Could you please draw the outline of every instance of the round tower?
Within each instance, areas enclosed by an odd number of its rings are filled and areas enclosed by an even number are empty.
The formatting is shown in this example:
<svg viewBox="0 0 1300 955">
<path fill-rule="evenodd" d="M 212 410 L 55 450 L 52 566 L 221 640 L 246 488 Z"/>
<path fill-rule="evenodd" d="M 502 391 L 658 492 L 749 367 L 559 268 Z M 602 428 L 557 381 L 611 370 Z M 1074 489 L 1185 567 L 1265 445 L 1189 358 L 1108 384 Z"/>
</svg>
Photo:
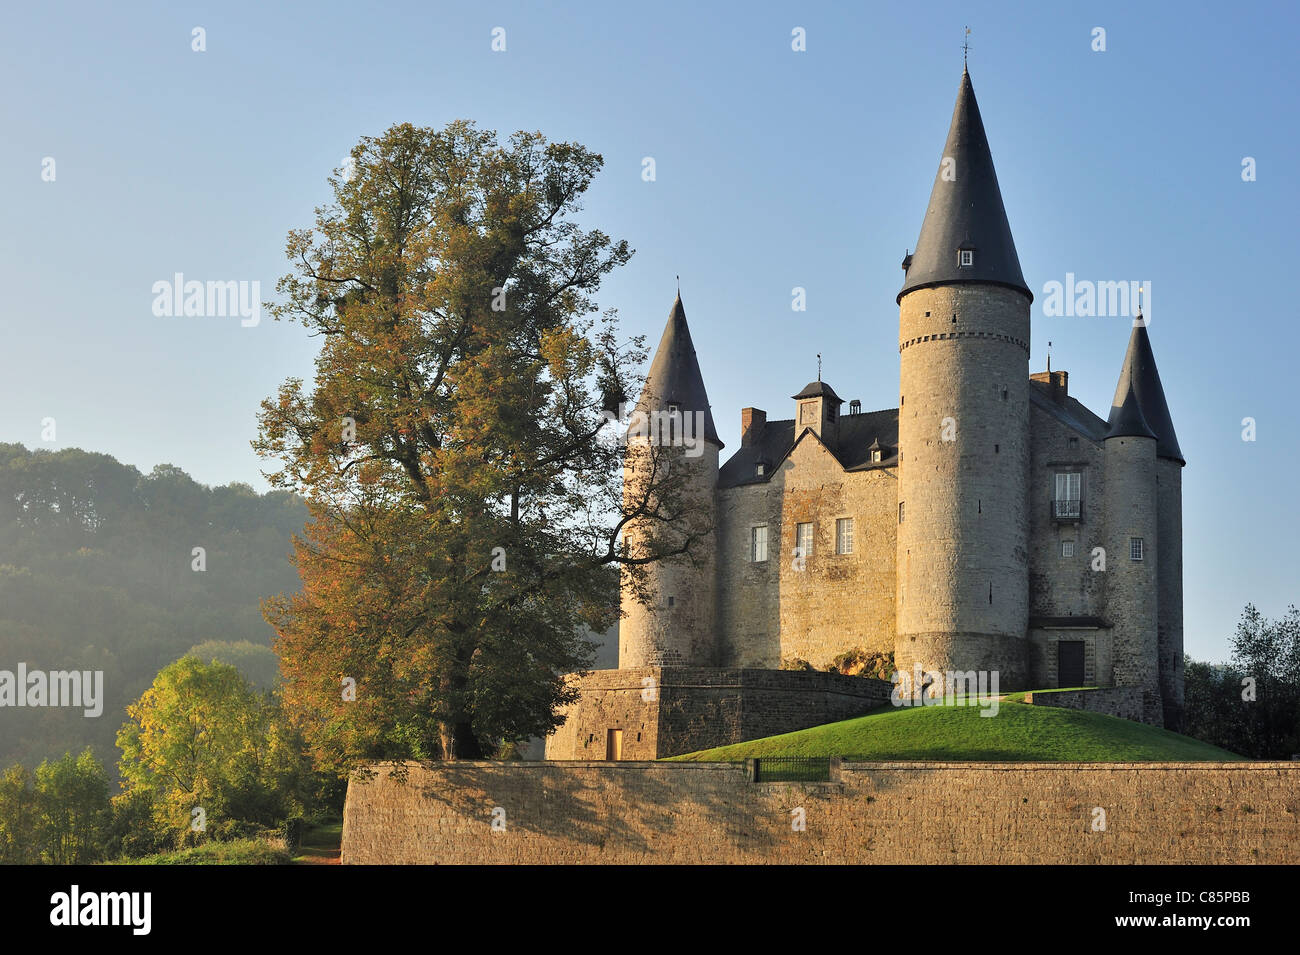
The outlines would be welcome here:
<svg viewBox="0 0 1300 955">
<path fill-rule="evenodd" d="M 1114 466 L 1121 481 L 1133 483 L 1128 500 L 1108 509 L 1108 573 L 1115 569 L 1110 560 L 1120 560 L 1122 573 L 1108 577 L 1108 614 L 1115 626 L 1116 683 L 1142 686 L 1148 695 L 1158 685 L 1159 707 L 1147 706 L 1147 720 L 1181 732 L 1184 695 L 1182 571 L 1181 470 L 1185 466 L 1157 369 L 1145 319 L 1140 315 L 1135 319 L 1112 406 L 1111 430 L 1135 430 L 1141 438 L 1150 433 L 1154 443 L 1153 461 L 1147 462 L 1145 449 L 1140 454 L 1143 473 L 1149 467 L 1151 475 L 1135 473 L 1132 461 L 1116 456 Z M 1127 551 L 1116 554 L 1113 547 L 1126 548 L 1131 537 L 1143 537 L 1144 559 L 1136 566 Z M 1114 483 L 1110 470 L 1112 451 L 1107 440 L 1107 487 Z M 1117 648 L 1125 645 L 1126 661 Z M 1122 521 L 1133 527 L 1128 535 Z M 1129 457 L 1138 456 L 1131 448 Z"/>
<path fill-rule="evenodd" d="M 1023 278 L 969 73 L 964 72 L 947 140 L 916 250 L 904 260 L 905 280 L 900 296 L 900 339 L 898 571 L 896 669 L 909 674 L 917 664 L 925 671 L 998 671 L 1000 690 L 1027 688 L 1029 407 L 1028 376 L 1031 294 Z"/>
<path fill-rule="evenodd" d="M 1143 414 L 1131 381 L 1121 380 L 1122 395 L 1113 404 L 1104 445 L 1106 475 L 1104 492 L 1106 600 L 1107 616 L 1112 624 L 1114 685 L 1142 688 L 1144 721 L 1159 725 L 1163 723 L 1158 640 L 1158 565 L 1157 438 Z"/>
<path fill-rule="evenodd" d="M 688 554 L 653 561 L 641 567 L 639 586 L 625 569 L 621 593 L 622 618 L 619 639 L 619 668 L 716 665 L 716 587 L 715 498 L 721 449 L 679 292 L 653 360 L 644 391 L 629 422 L 628 452 L 624 474 L 624 505 L 631 511 L 646 501 L 648 483 L 670 485 L 661 501 L 650 497 L 650 504 L 680 515 L 675 520 L 657 521 L 644 518 L 629 523 L 624 532 L 625 552 L 632 557 L 677 550 L 690 539 Z"/>
</svg>

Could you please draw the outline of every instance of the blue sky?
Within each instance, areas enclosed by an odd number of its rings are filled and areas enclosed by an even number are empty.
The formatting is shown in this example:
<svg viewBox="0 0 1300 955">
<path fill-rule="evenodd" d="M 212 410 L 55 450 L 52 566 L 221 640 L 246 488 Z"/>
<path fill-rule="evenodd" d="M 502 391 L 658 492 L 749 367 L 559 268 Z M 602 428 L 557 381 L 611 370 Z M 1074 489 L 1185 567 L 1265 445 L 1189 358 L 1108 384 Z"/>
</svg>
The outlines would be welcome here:
<svg viewBox="0 0 1300 955">
<path fill-rule="evenodd" d="M 742 405 L 787 418 L 821 351 L 826 381 L 868 410 L 897 405 L 897 295 L 902 254 L 915 244 L 960 79 L 962 27 L 972 27 L 970 66 L 1025 276 L 1036 295 L 1031 370 L 1043 370 L 1049 340 L 1054 367 L 1069 370 L 1071 393 L 1105 416 L 1129 334 L 1128 319 L 1046 317 L 1042 286 L 1066 278 L 1151 282 L 1151 336 L 1188 468 L 1184 473 L 1187 650 L 1199 658 L 1226 658 L 1226 639 L 1246 601 L 1275 616 L 1300 597 L 1295 353 L 1300 151 L 1293 67 L 1300 15 L 1279 5 L 1120 4 L 1038 5 L 952 4 L 370 4 L 326 2 L 307 4 L 8 4 L 0 19 L 3 144 L 0 148 L 0 329 L 0 441 L 105 451 L 144 470 L 170 461 L 206 483 L 265 483 L 250 446 L 258 403 L 290 375 L 310 377 L 316 343 L 297 325 L 154 316 L 152 283 L 172 278 L 260 281 L 265 300 L 287 268 L 283 239 L 329 197 L 325 178 L 358 139 L 401 121 L 438 126 L 460 117 L 506 133 L 522 127 L 587 145 L 606 158 L 582 220 L 632 244 L 634 260 L 605 284 L 600 304 L 618 308 L 626 331 L 659 338 L 678 275 L 722 441 L 736 448 Z M 807 289 L 807 312 L 790 310 L 793 287 Z M 792 28 L 805 28 L 807 51 L 791 51 Z M 1243 157 L 1256 159 L 1257 181 L 1242 181 Z M 43 418 L 55 418 L 57 441 L 41 441 Z M 1242 441 L 1242 418 L 1256 419 L 1257 440 Z M 506 52 L 490 49 L 496 26 L 506 29 Z M 206 51 L 192 50 L 192 28 L 206 31 Z M 1094 27 L 1106 29 L 1106 51 L 1092 50 Z M 645 156 L 656 159 L 656 181 L 641 178 Z M 41 179 L 44 158 L 55 159 L 55 181 Z"/>
</svg>

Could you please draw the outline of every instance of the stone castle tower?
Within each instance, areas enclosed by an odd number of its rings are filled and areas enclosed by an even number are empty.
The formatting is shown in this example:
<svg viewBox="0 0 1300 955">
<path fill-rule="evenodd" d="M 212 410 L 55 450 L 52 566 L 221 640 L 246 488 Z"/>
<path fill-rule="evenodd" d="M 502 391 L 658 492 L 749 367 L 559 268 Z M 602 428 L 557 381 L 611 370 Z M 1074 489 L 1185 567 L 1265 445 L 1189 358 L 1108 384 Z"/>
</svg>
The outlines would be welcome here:
<svg viewBox="0 0 1300 955">
<path fill-rule="evenodd" d="M 894 663 L 906 673 L 916 664 L 937 672 L 1002 669 L 1003 685 L 1023 685 L 1027 679 L 1028 585 L 1029 374 L 1030 308 L 1033 296 L 1025 285 L 969 73 L 964 72 L 948 136 L 915 252 L 904 258 L 905 280 L 897 299 L 900 307 L 899 490 L 897 638 Z"/>
<path fill-rule="evenodd" d="M 793 395 L 793 417 L 775 420 L 755 407 L 741 410 L 741 446 L 724 461 L 680 293 L 674 303 L 637 408 L 700 420 L 703 449 L 629 447 L 624 496 L 640 494 L 652 466 L 676 469 L 696 510 L 675 532 L 703 534 L 693 560 L 651 564 L 645 601 L 623 587 L 619 668 L 582 675 L 580 699 L 546 747 L 549 759 L 655 758 L 851 717 L 889 699 L 890 684 L 832 671 L 848 660 L 890 655 L 899 675 L 923 670 L 931 683 L 955 674 L 997 673 L 1001 691 L 1089 687 L 1069 703 L 1179 730 L 1183 705 L 1181 471 L 1184 465 L 1144 318 L 1135 316 L 1112 406 L 1104 419 L 1070 396 L 1066 371 L 1029 372 L 1031 290 L 1024 279 L 970 75 L 965 70 L 916 248 L 903 259 L 904 280 L 899 294 L 899 407 L 865 412 L 818 378 Z M 630 554 L 641 548 L 645 529 L 630 525 L 624 539 Z"/>
<path fill-rule="evenodd" d="M 624 501 L 644 495 L 646 483 L 656 467 L 660 473 L 682 472 L 686 479 L 681 494 L 692 499 L 697 511 L 685 527 L 665 529 L 675 545 L 693 530 L 706 531 L 715 524 L 714 493 L 718 479 L 718 457 L 723 445 L 718 437 L 679 292 L 671 311 L 635 411 L 673 427 L 692 427 L 695 420 L 703 421 L 702 434 L 690 434 L 702 442 L 702 453 L 693 456 L 685 443 L 673 443 L 672 433 L 652 447 L 630 441 L 624 475 Z M 622 600 L 624 615 L 619 632 L 619 660 L 623 668 L 714 664 L 716 657 L 715 602 L 715 547 L 712 535 L 707 533 L 691 550 L 696 562 L 659 561 L 646 565 L 647 585 L 654 597 L 649 605 L 630 598 Z M 623 536 L 631 555 L 642 554 L 645 527 L 632 523 Z"/>
</svg>

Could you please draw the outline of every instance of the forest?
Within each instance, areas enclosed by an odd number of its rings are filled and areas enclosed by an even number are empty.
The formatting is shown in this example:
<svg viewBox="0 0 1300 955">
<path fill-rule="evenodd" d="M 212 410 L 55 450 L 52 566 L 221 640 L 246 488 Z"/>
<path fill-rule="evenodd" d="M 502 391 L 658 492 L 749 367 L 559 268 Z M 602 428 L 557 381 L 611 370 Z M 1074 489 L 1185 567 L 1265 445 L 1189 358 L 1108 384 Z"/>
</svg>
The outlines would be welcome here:
<svg viewBox="0 0 1300 955">
<path fill-rule="evenodd" d="M 116 767 L 119 755 L 115 742 L 128 704 L 139 698 L 162 668 L 202 644 L 201 657 L 225 659 L 263 688 L 274 678 L 274 660 L 268 649 L 274 635 L 259 609 L 263 597 L 298 591 L 300 581 L 290 561 L 292 535 L 301 531 L 308 516 L 303 502 L 286 490 L 260 494 L 241 482 L 208 488 L 172 465 L 159 465 L 147 474 L 108 455 L 76 449 L 49 451 L 0 442 L 0 668 L 14 670 L 21 661 L 32 671 L 103 671 L 103 708 L 99 717 L 88 717 L 77 707 L 5 708 L 0 713 L 0 767 L 17 762 L 30 766 L 89 748 L 106 767 Z"/>
</svg>

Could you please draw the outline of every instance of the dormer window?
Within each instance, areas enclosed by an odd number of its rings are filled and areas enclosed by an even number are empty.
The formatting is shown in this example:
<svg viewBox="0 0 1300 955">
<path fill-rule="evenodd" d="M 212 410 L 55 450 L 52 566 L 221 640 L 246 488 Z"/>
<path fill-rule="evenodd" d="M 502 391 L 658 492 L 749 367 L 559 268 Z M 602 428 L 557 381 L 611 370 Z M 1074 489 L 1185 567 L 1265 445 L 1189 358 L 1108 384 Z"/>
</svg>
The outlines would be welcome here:
<svg viewBox="0 0 1300 955">
<path fill-rule="evenodd" d="M 757 477 L 761 477 L 765 476 L 765 463 L 757 463 L 756 465 L 755 472 Z"/>
<path fill-rule="evenodd" d="M 877 448 L 871 451 L 871 461 L 874 463 L 880 463 L 883 459 L 883 451 Z"/>
<path fill-rule="evenodd" d="M 959 251 L 959 263 L 960 267 L 973 267 L 973 250 L 964 249 Z"/>
</svg>

